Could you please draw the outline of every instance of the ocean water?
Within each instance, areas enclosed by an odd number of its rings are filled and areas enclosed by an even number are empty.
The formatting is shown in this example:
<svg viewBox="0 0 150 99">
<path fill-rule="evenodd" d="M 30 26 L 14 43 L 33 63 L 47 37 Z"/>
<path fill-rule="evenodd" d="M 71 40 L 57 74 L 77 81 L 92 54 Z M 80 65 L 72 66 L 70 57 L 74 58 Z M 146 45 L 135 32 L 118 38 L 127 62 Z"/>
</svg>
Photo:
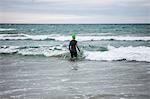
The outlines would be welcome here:
<svg viewBox="0 0 150 99">
<path fill-rule="evenodd" d="M 150 99 L 150 31 L 150 24 L 0 24 L 0 99 Z M 78 54 L 78 61 L 69 61 L 70 55 L 68 48 L 69 42 L 71 39 L 71 34 L 76 32 L 78 44 L 81 50 Z"/>
<path fill-rule="evenodd" d="M 81 50 L 82 50 L 79 54 L 79 59 L 81 60 L 85 60 L 108 61 L 133 61 L 146 62 L 150 62 L 150 24 L 0 24 L 0 54 L 14 54 L 26 56 L 29 55 L 51 57 L 57 57 L 63 59 L 69 59 L 70 57 L 68 49 L 68 45 L 70 40 L 71 40 L 71 36 L 72 32 L 77 34 L 77 38 L 78 44 Z"/>
</svg>

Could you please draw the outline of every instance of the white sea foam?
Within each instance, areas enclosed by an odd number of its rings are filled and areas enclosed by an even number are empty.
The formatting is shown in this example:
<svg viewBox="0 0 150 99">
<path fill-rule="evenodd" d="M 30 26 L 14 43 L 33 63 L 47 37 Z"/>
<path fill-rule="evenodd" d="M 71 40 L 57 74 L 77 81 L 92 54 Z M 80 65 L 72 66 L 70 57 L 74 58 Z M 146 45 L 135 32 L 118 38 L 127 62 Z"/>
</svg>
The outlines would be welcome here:
<svg viewBox="0 0 150 99">
<path fill-rule="evenodd" d="M 11 28 L 0 28 L 0 31 L 10 31 L 15 30 L 17 29 Z"/>
<path fill-rule="evenodd" d="M 23 40 L 28 39 L 27 36 L 29 35 L 23 34 L 0 34 L 0 40 Z"/>
<path fill-rule="evenodd" d="M 20 50 L 18 48 L 20 47 L 14 46 L 4 46 L 0 48 L 0 53 L 10 54 L 15 53 Z"/>
<path fill-rule="evenodd" d="M 0 53 L 3 54 L 9 54 L 16 53 L 22 55 L 37 55 L 52 56 L 56 56 L 61 55 L 67 53 L 67 49 L 62 47 L 63 46 L 46 46 L 32 47 L 25 47 L 11 46 L 3 46 L 1 47 L 0 48 Z"/>
<path fill-rule="evenodd" d="M 122 60 L 133 61 L 141 61 L 150 62 L 150 55 L 149 50 L 150 52 L 150 47 L 141 46 L 137 47 L 131 47 L 133 46 L 125 47 L 121 47 L 117 48 L 110 46 L 108 46 L 108 51 L 84 51 L 84 53 L 82 57 L 85 57 L 85 59 L 90 60 L 97 60 L 114 61 Z M 4 46 L 0 47 L 0 53 L 3 54 L 11 54 L 13 53 L 23 55 L 41 55 L 50 57 L 53 56 L 60 56 L 58 55 L 66 56 L 71 55 L 68 54 L 69 52 L 67 48 L 60 46 L 47 46 L 31 47 L 26 47 L 10 46 Z"/>
<path fill-rule="evenodd" d="M 113 47 L 108 47 L 109 50 L 104 52 L 96 51 L 85 51 L 85 53 L 84 53 L 86 57 L 86 59 L 91 60 L 104 60 L 108 61 L 119 60 L 125 60 L 123 59 L 130 61 L 141 61 L 150 62 L 150 55 L 149 50 L 150 52 L 150 47 L 141 46 L 137 47 L 134 47 L 130 46 L 128 47 L 121 47 L 117 48 Z"/>
<path fill-rule="evenodd" d="M 53 35 L 55 34 L 47 35 L 35 35 L 19 34 L 0 34 L 0 40 L 50 40 L 63 41 L 67 41 L 71 40 L 71 36 L 67 35 Z M 150 36 L 139 37 L 131 36 L 92 36 L 82 35 L 78 35 L 77 38 L 78 41 L 95 41 L 108 40 L 112 40 L 127 41 L 150 41 Z"/>
<path fill-rule="evenodd" d="M 148 37 L 136 37 L 122 36 L 86 36 L 84 37 L 84 36 L 80 38 L 79 36 L 79 41 L 83 41 L 94 40 L 113 40 L 126 41 L 137 41 L 135 40 L 140 41 L 138 40 L 146 41 L 150 40 L 150 39 L 149 35 Z"/>
<path fill-rule="evenodd" d="M 55 56 L 60 55 L 66 53 L 66 51 L 64 50 L 50 50 L 43 48 L 35 48 L 37 49 L 33 48 L 29 48 L 29 49 L 20 50 L 18 53 L 18 54 L 25 55 L 38 55 L 51 56 Z"/>
<path fill-rule="evenodd" d="M 95 41 L 108 40 L 112 40 L 127 41 L 141 41 L 139 40 L 144 41 L 149 41 L 150 40 L 150 36 L 144 37 L 138 37 L 124 36 L 80 36 L 80 34 L 77 38 L 78 41 Z M 28 39 L 37 40 L 41 40 L 52 39 L 58 41 L 67 41 L 71 40 L 71 36 L 63 36 L 65 35 L 60 36 L 56 36 L 52 35 L 54 36 L 50 35 L 36 35 L 34 36 L 28 36 Z"/>
</svg>

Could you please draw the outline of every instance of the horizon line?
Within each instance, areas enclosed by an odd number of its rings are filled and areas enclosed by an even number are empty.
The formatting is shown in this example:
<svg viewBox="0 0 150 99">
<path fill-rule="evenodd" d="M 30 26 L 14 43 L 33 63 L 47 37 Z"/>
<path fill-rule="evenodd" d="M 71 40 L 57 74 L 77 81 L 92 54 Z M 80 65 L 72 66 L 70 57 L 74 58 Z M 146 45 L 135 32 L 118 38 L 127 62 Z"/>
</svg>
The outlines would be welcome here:
<svg viewBox="0 0 150 99">
<path fill-rule="evenodd" d="M 147 23 L 148 22 L 143 23 L 145 22 L 142 23 L 142 22 L 137 23 L 139 22 L 131 23 L 14 23 L 16 22 L 8 23 L 1 23 L 0 21 L 0 24 L 150 24 L 149 22 Z"/>
</svg>

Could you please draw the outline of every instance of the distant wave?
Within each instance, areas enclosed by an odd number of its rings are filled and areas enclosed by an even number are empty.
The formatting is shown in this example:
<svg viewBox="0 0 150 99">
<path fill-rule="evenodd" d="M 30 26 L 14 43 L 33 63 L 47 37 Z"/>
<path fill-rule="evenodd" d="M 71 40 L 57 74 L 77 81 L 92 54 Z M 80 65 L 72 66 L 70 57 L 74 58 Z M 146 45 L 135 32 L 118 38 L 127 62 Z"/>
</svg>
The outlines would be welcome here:
<svg viewBox="0 0 150 99">
<path fill-rule="evenodd" d="M 125 47 L 121 47 L 117 48 L 112 46 L 108 46 L 108 47 L 104 49 L 108 49 L 109 50 L 101 51 L 92 51 L 84 50 L 83 52 L 79 53 L 79 57 L 81 58 L 85 58 L 87 60 L 105 61 L 125 61 L 123 60 L 130 61 L 137 61 L 150 62 L 150 55 L 149 50 L 150 52 L 150 47 L 141 46 L 137 47 L 131 47 L 133 46 Z M 60 57 L 65 59 L 69 59 L 70 55 L 68 49 L 65 47 L 57 45 L 58 46 L 21 46 L 1 46 L 0 49 L 0 54 L 17 54 L 26 56 L 27 55 L 40 55 L 48 57 Z"/>
<path fill-rule="evenodd" d="M 0 40 L 48 40 L 63 41 L 67 41 L 71 40 L 71 36 L 67 35 L 58 35 L 54 34 L 48 35 L 35 35 L 19 34 L 0 34 Z M 77 38 L 78 41 L 95 41 L 110 40 L 125 41 L 150 41 L 150 36 L 139 37 L 137 36 L 138 37 L 132 36 L 94 36 L 88 35 L 90 36 L 86 35 L 85 36 L 83 35 L 78 35 Z"/>
<path fill-rule="evenodd" d="M 11 28 L 0 28 L 0 31 L 10 31 L 15 30 L 17 29 Z"/>
</svg>

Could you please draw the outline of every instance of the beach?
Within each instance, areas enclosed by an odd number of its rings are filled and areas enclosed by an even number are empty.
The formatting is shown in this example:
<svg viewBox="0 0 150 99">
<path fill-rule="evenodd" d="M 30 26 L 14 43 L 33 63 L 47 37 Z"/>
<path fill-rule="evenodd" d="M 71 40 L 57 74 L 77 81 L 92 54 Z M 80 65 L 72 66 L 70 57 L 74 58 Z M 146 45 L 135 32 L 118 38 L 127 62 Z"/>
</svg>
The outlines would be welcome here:
<svg viewBox="0 0 150 99">
<path fill-rule="evenodd" d="M 150 63 L 132 62 L 128 62 L 124 61 L 124 62 L 117 61 L 113 62 L 99 61 L 75 61 L 64 60 L 57 58 L 50 58 L 33 56 L 29 56 L 7 55 L 1 55 L 0 58 L 0 98 L 3 99 L 149 99 L 150 85 L 150 66 L 149 68 Z"/>
</svg>

